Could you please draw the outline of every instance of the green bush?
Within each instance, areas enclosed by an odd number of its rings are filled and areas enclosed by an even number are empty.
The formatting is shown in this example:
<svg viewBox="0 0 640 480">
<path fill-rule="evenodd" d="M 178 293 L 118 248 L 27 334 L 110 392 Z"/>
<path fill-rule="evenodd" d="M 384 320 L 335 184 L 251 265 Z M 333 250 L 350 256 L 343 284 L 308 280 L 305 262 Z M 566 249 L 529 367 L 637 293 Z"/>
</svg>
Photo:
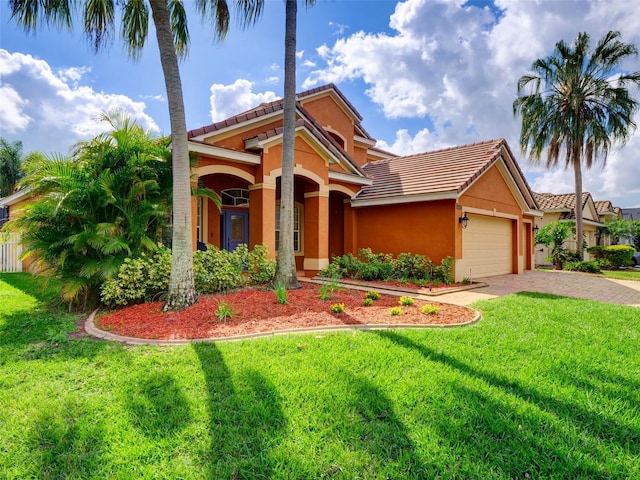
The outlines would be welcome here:
<svg viewBox="0 0 640 480">
<path fill-rule="evenodd" d="M 214 293 L 244 286 L 248 281 L 255 284 L 267 283 L 275 277 L 275 260 L 267 258 L 267 248 L 261 245 L 255 247 L 250 253 L 246 245 L 239 245 L 233 253 L 209 245 L 207 251 L 196 251 L 193 256 L 195 286 L 198 293 Z M 171 251 L 163 247 L 151 257 L 144 255 L 134 258 L 126 258 L 115 276 L 105 282 L 101 289 L 101 301 L 108 306 L 124 306 L 151 300 L 159 293 L 167 291 L 171 268 Z M 246 268 L 247 274 L 243 274 Z"/>
<path fill-rule="evenodd" d="M 604 248 L 602 252 L 604 259 L 609 261 L 614 268 L 619 268 L 632 265 L 633 261 L 632 259 L 635 252 L 634 246 L 626 245 L 612 245 Z"/>
<path fill-rule="evenodd" d="M 124 306 L 149 301 L 157 294 L 167 290 L 171 271 L 171 251 L 165 248 L 161 248 L 151 257 L 144 254 L 136 258 L 126 258 L 115 276 L 104 282 L 101 288 L 101 299 L 104 304 L 111 307 L 116 306 Z"/>
<path fill-rule="evenodd" d="M 250 279 L 253 284 L 262 284 L 271 282 L 275 278 L 276 270 L 276 260 L 267 258 L 268 254 L 268 250 L 266 246 L 262 245 L 256 245 L 252 251 L 248 253 L 248 271 Z"/>
<path fill-rule="evenodd" d="M 597 260 L 603 259 L 603 249 L 606 247 L 600 246 L 591 246 L 586 249 L 586 250 L 588 254 L 592 257 Z"/>
<path fill-rule="evenodd" d="M 581 272 L 592 273 L 601 273 L 600 267 L 598 261 L 582 261 L 566 262 L 563 267 L 564 270 Z"/>
<path fill-rule="evenodd" d="M 198 251 L 194 253 L 193 261 L 194 273 L 194 278 L 196 289 L 199 293 L 211 293 L 229 290 L 235 288 L 242 286 L 246 283 L 243 274 L 243 250 L 237 253 L 219 249 L 209 244 L 207 251 Z"/>
<path fill-rule="evenodd" d="M 453 282 L 453 273 L 454 260 L 452 256 L 443 259 L 441 265 L 435 266 L 430 259 L 422 255 L 401 252 L 395 260 L 391 254 L 374 253 L 368 248 L 358 250 L 358 257 L 348 253 L 340 257 L 333 257 L 331 263 L 319 275 L 328 278 L 350 278 L 368 281 L 381 280 L 390 280 L 394 279 L 406 282 L 409 278 L 414 283 L 424 286 L 428 282 L 436 282 L 449 284 Z"/>
</svg>

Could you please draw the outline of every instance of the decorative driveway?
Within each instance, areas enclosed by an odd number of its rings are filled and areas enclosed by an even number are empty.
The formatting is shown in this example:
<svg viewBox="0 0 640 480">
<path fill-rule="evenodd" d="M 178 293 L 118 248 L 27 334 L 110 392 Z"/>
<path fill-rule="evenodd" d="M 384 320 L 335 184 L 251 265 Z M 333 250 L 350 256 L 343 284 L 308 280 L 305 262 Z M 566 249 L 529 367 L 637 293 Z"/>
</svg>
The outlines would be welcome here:
<svg viewBox="0 0 640 480">
<path fill-rule="evenodd" d="M 468 305 L 478 300 L 494 298 L 503 295 L 525 291 L 547 293 L 563 296 L 595 300 L 616 304 L 640 307 L 640 282 L 634 281 L 610 279 L 593 275 L 573 272 L 536 270 L 517 275 L 512 274 L 490 277 L 481 279 L 487 286 L 475 289 L 441 295 L 426 297 L 437 301 L 462 305 Z"/>
</svg>

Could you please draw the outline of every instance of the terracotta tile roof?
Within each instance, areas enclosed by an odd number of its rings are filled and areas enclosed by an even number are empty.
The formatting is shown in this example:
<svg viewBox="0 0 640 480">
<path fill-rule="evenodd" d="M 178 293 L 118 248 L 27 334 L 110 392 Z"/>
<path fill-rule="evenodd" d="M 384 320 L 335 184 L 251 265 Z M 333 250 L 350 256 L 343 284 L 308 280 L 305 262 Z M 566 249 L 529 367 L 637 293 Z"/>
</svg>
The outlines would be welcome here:
<svg viewBox="0 0 640 480">
<path fill-rule="evenodd" d="M 602 215 L 608 213 L 614 212 L 614 208 L 611 202 L 607 200 L 603 201 L 594 201 L 594 204 L 599 215 Z"/>
<path fill-rule="evenodd" d="M 544 193 L 535 193 L 534 191 L 533 195 L 541 209 L 546 210 L 573 210 L 575 207 L 575 193 L 560 194 Z M 590 196 L 590 192 L 583 192 L 582 197 L 582 205 L 585 206 Z"/>
<path fill-rule="evenodd" d="M 380 160 L 366 164 L 363 168 L 364 172 L 374 180 L 373 185 L 363 188 L 357 196 L 357 200 L 369 200 L 407 196 L 416 196 L 443 193 L 459 194 L 499 159 L 501 148 L 507 144 L 503 138 L 484 142 L 414 155 Z"/>
</svg>

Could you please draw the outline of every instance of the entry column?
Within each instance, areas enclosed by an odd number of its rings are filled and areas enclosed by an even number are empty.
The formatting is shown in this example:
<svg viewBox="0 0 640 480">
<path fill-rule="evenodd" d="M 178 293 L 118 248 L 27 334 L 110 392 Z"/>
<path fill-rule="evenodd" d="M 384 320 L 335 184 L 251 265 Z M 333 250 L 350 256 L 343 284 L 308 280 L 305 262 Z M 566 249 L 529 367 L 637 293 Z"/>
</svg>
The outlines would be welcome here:
<svg viewBox="0 0 640 480">
<path fill-rule="evenodd" d="M 249 208 L 249 232 L 250 246 L 252 249 L 255 245 L 262 244 L 267 247 L 270 258 L 276 258 L 275 235 L 275 225 L 276 217 L 275 213 L 276 203 L 276 184 L 272 184 L 263 183 L 249 186 L 250 207 Z"/>
<path fill-rule="evenodd" d="M 329 192 L 327 188 L 320 186 L 320 191 L 308 192 L 304 194 L 305 201 L 304 212 L 304 260 L 303 267 L 306 275 L 314 275 L 329 265 Z"/>
</svg>

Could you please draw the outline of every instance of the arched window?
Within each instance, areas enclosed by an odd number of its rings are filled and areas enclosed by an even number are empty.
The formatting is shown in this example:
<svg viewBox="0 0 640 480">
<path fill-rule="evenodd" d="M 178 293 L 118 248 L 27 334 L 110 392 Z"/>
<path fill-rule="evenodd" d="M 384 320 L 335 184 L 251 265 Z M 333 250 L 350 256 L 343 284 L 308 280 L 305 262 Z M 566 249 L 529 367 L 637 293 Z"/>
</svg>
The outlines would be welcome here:
<svg viewBox="0 0 640 480">
<path fill-rule="evenodd" d="M 328 131 L 327 132 L 344 150 L 345 146 L 345 142 L 344 139 L 334 132 Z"/>
<path fill-rule="evenodd" d="M 244 189 L 236 188 L 234 189 L 226 189 L 221 192 L 221 201 L 222 205 L 231 206 L 238 206 L 249 207 L 249 189 Z"/>
</svg>

